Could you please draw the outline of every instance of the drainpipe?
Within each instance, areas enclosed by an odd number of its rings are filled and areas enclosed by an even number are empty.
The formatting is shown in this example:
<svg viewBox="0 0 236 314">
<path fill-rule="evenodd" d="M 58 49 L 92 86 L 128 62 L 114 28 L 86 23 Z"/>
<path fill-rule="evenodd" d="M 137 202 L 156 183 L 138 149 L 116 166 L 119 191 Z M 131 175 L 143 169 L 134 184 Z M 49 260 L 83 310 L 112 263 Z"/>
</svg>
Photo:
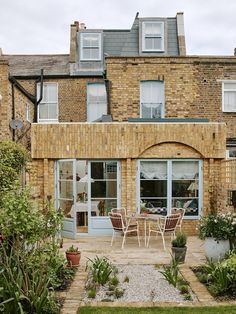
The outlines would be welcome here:
<svg viewBox="0 0 236 314">
<path fill-rule="evenodd" d="M 37 83 L 40 82 L 40 96 L 38 100 L 37 101 L 37 97 L 35 100 L 34 113 L 34 122 L 37 122 L 37 118 L 38 106 L 41 101 L 43 97 L 43 69 L 41 69 L 41 73 L 40 78 L 36 81 L 35 90 L 35 95 L 37 95 Z"/>
<path fill-rule="evenodd" d="M 15 100 L 14 87 L 14 83 L 11 83 L 12 99 L 12 120 L 16 119 L 15 118 Z M 12 140 L 15 141 L 15 129 L 12 129 Z"/>
</svg>

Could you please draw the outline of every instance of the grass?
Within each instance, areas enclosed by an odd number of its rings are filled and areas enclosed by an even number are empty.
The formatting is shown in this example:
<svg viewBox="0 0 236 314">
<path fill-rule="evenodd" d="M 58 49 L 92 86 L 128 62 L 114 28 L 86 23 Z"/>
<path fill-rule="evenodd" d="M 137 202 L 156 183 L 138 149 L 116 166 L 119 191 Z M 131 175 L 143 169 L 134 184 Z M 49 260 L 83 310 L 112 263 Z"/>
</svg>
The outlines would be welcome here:
<svg viewBox="0 0 236 314">
<path fill-rule="evenodd" d="M 95 314 L 93 313 L 100 314 L 134 314 L 132 313 L 139 314 L 236 314 L 236 306 L 217 306 L 213 307 L 167 307 L 139 308 L 135 308 L 107 307 L 83 307 L 79 308 L 77 314 Z"/>
</svg>

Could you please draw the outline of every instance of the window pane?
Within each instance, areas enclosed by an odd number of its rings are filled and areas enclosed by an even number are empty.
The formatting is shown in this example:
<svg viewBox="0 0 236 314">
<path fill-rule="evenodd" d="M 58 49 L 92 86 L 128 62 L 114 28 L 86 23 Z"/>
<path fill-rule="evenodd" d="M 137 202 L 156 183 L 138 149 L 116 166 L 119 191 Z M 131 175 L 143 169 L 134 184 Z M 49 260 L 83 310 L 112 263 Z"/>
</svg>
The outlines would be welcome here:
<svg viewBox="0 0 236 314">
<path fill-rule="evenodd" d="M 153 37 L 152 42 L 153 49 L 157 50 L 161 50 L 162 48 L 162 38 L 154 38 Z"/>
<path fill-rule="evenodd" d="M 53 102 L 57 102 L 57 85 L 55 84 L 48 84 L 47 86 L 46 84 L 46 88 L 47 94 L 46 92 L 47 101 Z"/>
<path fill-rule="evenodd" d="M 38 105 L 39 115 L 39 119 L 48 119 L 48 105 L 46 104 L 40 104 Z"/>
<path fill-rule="evenodd" d="M 142 104 L 141 108 L 142 112 L 142 118 L 151 118 L 152 116 L 152 112 L 151 108 L 146 105 Z"/>
<path fill-rule="evenodd" d="M 90 59 L 98 59 L 99 57 L 99 49 L 91 49 L 90 54 Z"/>
<path fill-rule="evenodd" d="M 228 111 L 235 111 L 236 109 L 236 92 L 230 92 L 226 91 L 228 92 L 224 92 L 224 109 Z"/>
<path fill-rule="evenodd" d="M 185 208 L 186 210 L 186 211 L 185 215 L 188 216 L 192 215 L 197 216 L 198 214 L 198 198 L 191 198 L 185 199 L 177 198 L 173 198 L 172 201 L 172 207 L 181 208 Z"/>
<path fill-rule="evenodd" d="M 161 111 L 162 105 L 158 105 L 152 108 L 152 114 L 151 118 L 161 118 Z"/>
<path fill-rule="evenodd" d="M 141 180 L 140 185 L 140 191 L 141 197 L 160 197 L 167 196 L 167 181 L 165 180 Z"/>
<path fill-rule="evenodd" d="M 115 162 L 92 162 L 91 165 L 91 177 L 94 179 L 116 179 L 117 177 L 117 163 Z"/>
<path fill-rule="evenodd" d="M 172 183 L 172 196 L 175 197 L 190 197 L 192 196 L 197 197 L 198 195 L 198 180 L 191 180 L 193 181 L 187 180 L 173 180 Z"/>
<path fill-rule="evenodd" d="M 72 180 L 73 178 L 73 163 L 72 161 L 68 161 L 66 162 L 59 162 L 59 177 L 60 181 L 62 179 Z"/>
<path fill-rule="evenodd" d="M 83 40 L 83 46 L 90 47 L 98 47 L 99 45 L 99 35 L 101 34 L 82 34 Z"/>
<path fill-rule="evenodd" d="M 107 113 L 107 97 L 106 93 L 105 84 L 88 84 L 87 89 L 87 96 L 88 100 L 87 109 L 87 121 L 91 122 L 101 117 L 102 115 Z"/>
<path fill-rule="evenodd" d="M 160 35 L 162 32 L 161 24 L 159 23 L 145 23 L 145 34 L 148 35 Z"/>
<path fill-rule="evenodd" d="M 173 165 L 172 172 L 172 178 L 175 179 L 194 179 L 198 178 L 198 162 L 192 161 L 193 162 L 187 161 L 179 161 L 177 162 L 173 162 L 172 165 Z"/>
<path fill-rule="evenodd" d="M 115 181 L 96 181 L 91 184 L 91 197 L 94 198 L 115 198 L 117 195 L 117 182 Z"/>
<path fill-rule="evenodd" d="M 154 49 L 153 46 L 153 42 L 152 38 L 145 38 L 145 48 L 146 50 L 150 50 Z"/>
<path fill-rule="evenodd" d="M 227 89 L 232 89 L 236 90 L 236 83 L 224 83 L 224 88 Z"/>
<path fill-rule="evenodd" d="M 140 164 L 140 178 L 143 179 L 167 179 L 167 163 L 165 162 L 152 161 L 144 162 L 146 161 L 141 161 Z"/>
<path fill-rule="evenodd" d="M 59 198 L 68 199 L 73 199 L 73 181 L 59 181 Z"/>
<path fill-rule="evenodd" d="M 57 119 L 57 104 L 49 104 L 48 107 L 48 118 L 51 119 Z"/>
<path fill-rule="evenodd" d="M 108 216 L 108 215 L 112 208 L 117 208 L 117 199 L 108 199 L 110 200 L 102 199 L 94 199 L 92 198 L 91 200 L 93 204 L 97 203 L 98 213 L 99 211 L 99 216 Z"/>
<path fill-rule="evenodd" d="M 144 212 L 150 214 L 155 214 L 166 215 L 167 213 L 167 199 L 165 198 L 151 199 L 145 198 L 141 198 L 140 203 L 140 209 L 141 213 Z"/>
</svg>

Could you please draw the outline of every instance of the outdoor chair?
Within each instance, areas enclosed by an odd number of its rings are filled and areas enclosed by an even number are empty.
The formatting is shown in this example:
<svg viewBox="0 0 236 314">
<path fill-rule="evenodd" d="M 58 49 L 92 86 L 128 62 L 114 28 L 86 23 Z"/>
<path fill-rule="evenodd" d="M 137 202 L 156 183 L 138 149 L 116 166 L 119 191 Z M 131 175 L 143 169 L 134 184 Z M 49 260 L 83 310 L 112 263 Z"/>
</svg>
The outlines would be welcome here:
<svg viewBox="0 0 236 314">
<path fill-rule="evenodd" d="M 178 222 L 180 218 L 180 214 L 171 214 L 164 217 L 160 217 L 160 218 L 157 223 L 153 224 L 155 225 L 149 224 L 149 233 L 148 238 L 147 247 L 149 247 L 149 244 L 151 232 L 153 232 L 161 235 L 164 249 L 166 252 L 165 238 L 165 234 L 169 234 L 173 237 L 175 237 L 175 233 Z"/>
<path fill-rule="evenodd" d="M 140 247 L 139 230 L 138 222 L 131 222 L 131 219 L 133 218 L 129 218 L 125 219 L 121 213 L 112 211 L 109 214 L 110 220 L 113 228 L 113 232 L 111 242 L 111 247 L 116 233 L 119 233 L 124 236 L 123 237 L 122 245 L 122 249 L 124 248 L 124 244 L 126 240 L 126 235 L 129 233 L 135 232 L 137 233 L 138 243 Z"/>
<path fill-rule="evenodd" d="M 180 216 L 179 220 L 177 224 L 177 229 L 178 227 L 181 233 L 182 231 L 182 224 L 183 220 L 186 210 L 185 208 L 172 208 L 171 210 L 171 214 L 180 214 Z"/>
</svg>

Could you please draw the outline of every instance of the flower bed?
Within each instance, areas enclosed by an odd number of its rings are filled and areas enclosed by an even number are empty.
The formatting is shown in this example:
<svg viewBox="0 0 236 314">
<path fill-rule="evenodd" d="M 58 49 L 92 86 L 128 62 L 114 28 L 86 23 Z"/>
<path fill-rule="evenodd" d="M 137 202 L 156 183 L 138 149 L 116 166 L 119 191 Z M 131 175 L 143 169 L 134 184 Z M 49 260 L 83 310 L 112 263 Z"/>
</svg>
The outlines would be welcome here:
<svg viewBox="0 0 236 314">
<path fill-rule="evenodd" d="M 95 301 L 135 302 L 155 301 L 166 302 L 188 302 L 184 294 L 181 294 L 180 290 L 176 288 L 172 285 L 168 283 L 165 279 L 163 275 L 160 271 L 165 270 L 162 268 L 157 268 L 153 265 L 121 265 L 117 267 L 117 277 L 119 282 L 117 286 L 124 291 L 123 295 L 118 298 L 114 295 L 109 293 L 110 292 L 109 283 L 99 287 L 93 299 Z M 197 301 L 196 296 L 189 290 L 190 297 L 187 298 L 193 301 Z M 85 302 L 89 302 L 92 300 L 85 294 L 83 301 Z"/>
</svg>

